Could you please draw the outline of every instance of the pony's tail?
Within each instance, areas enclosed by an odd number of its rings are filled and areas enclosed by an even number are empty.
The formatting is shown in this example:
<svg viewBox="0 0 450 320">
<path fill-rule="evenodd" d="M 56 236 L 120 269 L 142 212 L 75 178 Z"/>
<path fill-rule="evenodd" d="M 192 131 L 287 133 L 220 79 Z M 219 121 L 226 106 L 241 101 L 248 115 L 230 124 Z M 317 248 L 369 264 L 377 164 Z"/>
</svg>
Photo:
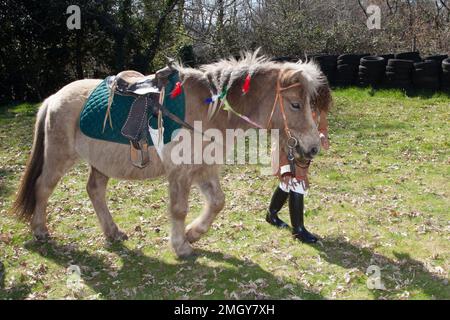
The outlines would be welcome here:
<svg viewBox="0 0 450 320">
<path fill-rule="evenodd" d="M 10 212 L 16 215 L 21 219 L 28 220 L 32 218 L 36 204 L 36 183 L 42 171 L 44 161 L 45 121 L 48 105 L 48 99 L 42 105 L 38 113 L 35 128 L 33 146 L 26 167 L 25 172 L 21 180 L 19 188 L 13 205 Z"/>
</svg>

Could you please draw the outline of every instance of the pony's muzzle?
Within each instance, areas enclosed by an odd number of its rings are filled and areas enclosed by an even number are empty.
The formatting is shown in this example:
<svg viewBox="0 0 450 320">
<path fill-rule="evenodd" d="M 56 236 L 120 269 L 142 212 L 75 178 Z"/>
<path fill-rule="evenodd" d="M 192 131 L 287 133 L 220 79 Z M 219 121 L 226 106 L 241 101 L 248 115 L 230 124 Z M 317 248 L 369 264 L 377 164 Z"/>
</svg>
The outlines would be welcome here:
<svg viewBox="0 0 450 320">
<path fill-rule="evenodd" d="M 307 160 L 311 160 L 319 153 L 320 149 L 320 145 L 318 144 L 313 144 L 306 147 L 298 146 L 297 147 L 297 151 L 301 157 Z"/>
<path fill-rule="evenodd" d="M 305 156 L 309 158 L 313 158 L 314 157 L 319 153 L 320 147 L 316 146 L 312 146 L 306 153 L 305 151 Z"/>
</svg>

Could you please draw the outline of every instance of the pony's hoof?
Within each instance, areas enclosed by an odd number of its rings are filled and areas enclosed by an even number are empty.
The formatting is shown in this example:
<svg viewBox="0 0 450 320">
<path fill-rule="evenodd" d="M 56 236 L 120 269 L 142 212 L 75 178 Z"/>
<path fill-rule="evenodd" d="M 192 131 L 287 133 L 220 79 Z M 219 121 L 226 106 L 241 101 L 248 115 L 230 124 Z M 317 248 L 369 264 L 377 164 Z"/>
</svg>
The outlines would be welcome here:
<svg viewBox="0 0 450 320">
<path fill-rule="evenodd" d="M 174 250 L 178 258 L 183 259 L 191 257 L 194 253 L 194 251 L 190 244 L 186 242 L 186 243 L 175 248 L 174 246 Z"/>
<path fill-rule="evenodd" d="M 186 238 L 189 243 L 193 243 L 197 241 L 201 238 L 202 234 L 195 230 L 195 227 L 191 227 L 189 225 L 186 229 Z"/>
<path fill-rule="evenodd" d="M 123 241 L 128 240 L 128 238 L 127 234 L 119 230 L 118 230 L 112 234 L 106 236 L 108 241 L 113 242 L 119 242 Z"/>
<path fill-rule="evenodd" d="M 49 230 L 45 230 L 39 231 L 35 230 L 34 232 L 33 230 L 33 235 L 35 240 L 39 242 L 45 242 L 51 239 L 49 232 L 47 231 Z"/>
</svg>

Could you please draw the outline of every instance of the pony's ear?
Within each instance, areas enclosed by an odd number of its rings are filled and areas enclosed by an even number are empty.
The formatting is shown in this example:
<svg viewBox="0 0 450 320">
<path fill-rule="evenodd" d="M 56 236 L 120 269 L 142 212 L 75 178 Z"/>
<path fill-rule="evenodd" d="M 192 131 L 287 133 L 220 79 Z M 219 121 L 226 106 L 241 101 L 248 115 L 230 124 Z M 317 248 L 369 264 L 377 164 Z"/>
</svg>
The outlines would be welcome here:
<svg viewBox="0 0 450 320">
<path fill-rule="evenodd" d="M 287 87 L 291 85 L 304 82 L 304 78 L 303 71 L 301 70 L 287 70 L 283 72 L 281 79 L 281 83 L 283 87 Z"/>
<path fill-rule="evenodd" d="M 161 88 L 166 86 L 168 82 L 168 78 L 174 71 L 174 69 L 169 65 L 164 68 L 157 71 L 155 75 L 155 77 L 157 84 L 158 88 Z"/>
</svg>

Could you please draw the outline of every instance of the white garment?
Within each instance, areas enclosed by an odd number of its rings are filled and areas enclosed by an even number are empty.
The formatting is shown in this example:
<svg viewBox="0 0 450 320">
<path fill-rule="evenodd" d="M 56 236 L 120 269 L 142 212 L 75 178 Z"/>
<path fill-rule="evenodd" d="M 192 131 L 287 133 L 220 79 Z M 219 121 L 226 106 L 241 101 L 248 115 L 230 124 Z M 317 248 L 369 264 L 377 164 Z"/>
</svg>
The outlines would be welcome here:
<svg viewBox="0 0 450 320">
<path fill-rule="evenodd" d="M 300 181 L 295 178 L 296 177 L 290 177 L 292 178 L 288 179 L 288 184 L 283 181 L 281 181 L 279 187 L 285 192 L 293 191 L 294 192 L 305 195 L 307 194 L 306 186 L 304 181 Z"/>
</svg>

